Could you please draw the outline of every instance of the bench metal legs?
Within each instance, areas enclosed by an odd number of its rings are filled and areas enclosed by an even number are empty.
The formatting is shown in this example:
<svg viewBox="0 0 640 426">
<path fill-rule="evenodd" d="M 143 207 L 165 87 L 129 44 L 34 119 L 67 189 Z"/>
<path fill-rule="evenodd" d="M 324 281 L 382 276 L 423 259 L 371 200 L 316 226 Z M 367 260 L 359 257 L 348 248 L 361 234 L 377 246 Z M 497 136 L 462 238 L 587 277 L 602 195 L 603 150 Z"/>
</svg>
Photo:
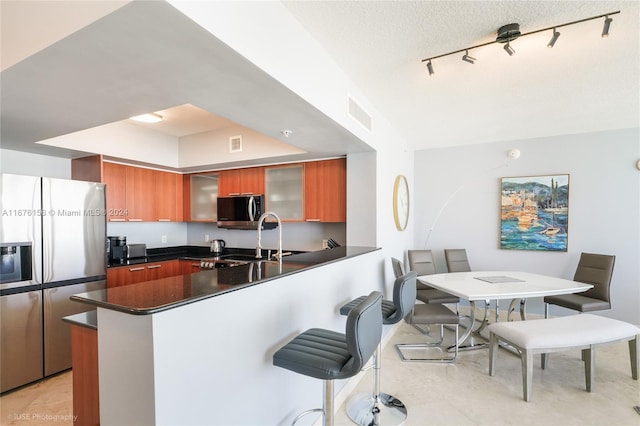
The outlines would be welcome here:
<svg viewBox="0 0 640 426">
<path fill-rule="evenodd" d="M 631 363 L 632 377 L 634 380 L 638 380 L 638 373 L 640 365 L 640 361 L 639 357 L 640 351 L 640 335 L 637 335 L 636 337 L 628 342 L 629 346 L 630 359 Z"/>
</svg>

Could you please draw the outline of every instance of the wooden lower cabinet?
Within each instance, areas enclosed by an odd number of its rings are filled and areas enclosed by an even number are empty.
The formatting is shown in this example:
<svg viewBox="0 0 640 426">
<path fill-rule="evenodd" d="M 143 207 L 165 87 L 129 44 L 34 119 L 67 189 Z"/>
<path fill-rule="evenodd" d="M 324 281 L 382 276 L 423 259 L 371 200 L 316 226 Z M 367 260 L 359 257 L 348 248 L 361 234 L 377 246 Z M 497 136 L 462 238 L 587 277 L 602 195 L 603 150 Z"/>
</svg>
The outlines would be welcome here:
<svg viewBox="0 0 640 426">
<path fill-rule="evenodd" d="M 123 266 L 107 268 L 107 284 L 108 288 L 131 284 L 146 281 L 168 277 L 183 274 L 179 260 L 166 261 Z"/>
<path fill-rule="evenodd" d="M 174 276 L 181 275 L 180 260 L 173 260 L 171 261 L 160 262 L 154 263 L 146 264 L 146 275 L 145 280 L 151 280 Z"/>
<path fill-rule="evenodd" d="M 75 425 L 91 426 L 100 424 L 99 399 L 98 347 L 97 330 L 72 324 L 71 329 L 72 346 L 73 392 L 73 412 L 76 417 L 74 421 Z"/>
<path fill-rule="evenodd" d="M 181 266 L 181 270 L 182 274 L 190 274 L 198 272 L 201 272 L 200 261 L 194 260 L 181 260 L 180 262 Z"/>
</svg>

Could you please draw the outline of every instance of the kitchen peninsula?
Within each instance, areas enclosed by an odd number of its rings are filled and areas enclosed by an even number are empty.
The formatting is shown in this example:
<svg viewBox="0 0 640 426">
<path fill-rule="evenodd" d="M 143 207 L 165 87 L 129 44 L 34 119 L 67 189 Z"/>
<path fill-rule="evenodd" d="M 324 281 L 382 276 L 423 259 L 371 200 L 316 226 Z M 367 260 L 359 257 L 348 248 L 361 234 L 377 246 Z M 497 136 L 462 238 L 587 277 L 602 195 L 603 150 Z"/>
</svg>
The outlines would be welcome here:
<svg viewBox="0 0 640 426">
<path fill-rule="evenodd" d="M 321 387 L 316 381 L 272 367 L 272 354 L 294 335 L 311 327 L 323 327 L 339 331 L 344 329 L 344 318 L 339 315 L 338 308 L 353 298 L 379 288 L 371 288 L 371 283 L 380 282 L 384 264 L 381 250 L 368 247 L 340 247 L 332 249 L 287 256 L 281 262 L 262 262 L 205 271 L 74 295 L 73 300 L 96 306 L 98 320 L 100 408 L 101 424 L 275 424 L 290 423 L 296 413 L 321 404 Z"/>
</svg>

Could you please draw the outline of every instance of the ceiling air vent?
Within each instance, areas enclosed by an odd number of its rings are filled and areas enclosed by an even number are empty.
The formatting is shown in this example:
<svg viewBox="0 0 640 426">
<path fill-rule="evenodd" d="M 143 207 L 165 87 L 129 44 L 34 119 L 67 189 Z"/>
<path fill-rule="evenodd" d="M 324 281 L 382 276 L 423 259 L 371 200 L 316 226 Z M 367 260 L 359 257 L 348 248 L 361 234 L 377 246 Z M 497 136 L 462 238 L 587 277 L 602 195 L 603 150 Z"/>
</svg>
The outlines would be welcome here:
<svg viewBox="0 0 640 426">
<path fill-rule="evenodd" d="M 234 136 L 229 138 L 229 150 L 231 153 L 236 152 L 241 152 L 242 150 L 242 137 L 240 136 Z"/>
<path fill-rule="evenodd" d="M 352 97 L 348 95 L 348 112 L 349 116 L 365 128 L 371 133 L 372 127 L 372 118 Z"/>
</svg>

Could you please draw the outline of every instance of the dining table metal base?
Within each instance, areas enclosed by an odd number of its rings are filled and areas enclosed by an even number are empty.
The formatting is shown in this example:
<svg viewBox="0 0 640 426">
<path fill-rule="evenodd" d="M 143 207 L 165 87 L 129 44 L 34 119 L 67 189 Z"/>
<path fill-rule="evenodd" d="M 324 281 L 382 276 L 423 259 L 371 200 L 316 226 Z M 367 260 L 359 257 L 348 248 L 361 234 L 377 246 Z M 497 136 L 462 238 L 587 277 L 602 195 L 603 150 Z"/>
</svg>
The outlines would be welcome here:
<svg viewBox="0 0 640 426">
<path fill-rule="evenodd" d="M 460 325 L 467 330 L 460 336 L 458 343 L 458 351 L 466 351 L 480 349 L 484 349 L 489 347 L 489 338 L 482 335 L 482 331 L 489 325 L 490 300 L 485 300 L 483 317 L 480 321 L 478 318 L 479 325 L 474 328 L 476 321 L 475 313 L 476 309 L 476 305 L 475 301 L 470 301 L 470 311 L 468 317 L 470 322 L 469 326 Z M 507 313 L 507 321 L 512 321 L 512 315 L 518 306 L 521 320 L 526 320 L 526 298 L 517 298 L 511 300 Z M 498 301 L 496 301 L 495 320 L 498 323 L 500 314 Z M 455 351 L 455 345 L 452 345 L 447 348 L 448 353 Z M 513 351 L 513 348 L 505 348 Z M 476 340 L 481 338 L 482 342 Z"/>
</svg>

